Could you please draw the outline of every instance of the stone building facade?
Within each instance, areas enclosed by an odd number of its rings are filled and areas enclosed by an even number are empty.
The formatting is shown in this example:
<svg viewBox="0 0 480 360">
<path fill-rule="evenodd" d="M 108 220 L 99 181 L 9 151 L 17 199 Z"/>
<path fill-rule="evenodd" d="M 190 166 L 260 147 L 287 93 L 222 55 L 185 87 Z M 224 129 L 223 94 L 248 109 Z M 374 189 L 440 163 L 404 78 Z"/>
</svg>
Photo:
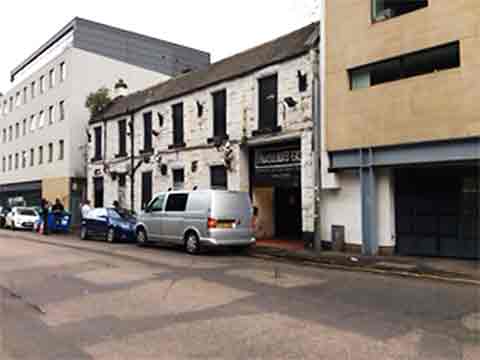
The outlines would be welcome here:
<svg viewBox="0 0 480 360">
<path fill-rule="evenodd" d="M 264 238 L 312 239 L 314 229 L 314 208 L 315 188 L 314 184 L 313 137 L 314 76 L 318 68 L 319 24 L 311 25 L 268 43 L 213 64 L 206 70 L 189 73 L 134 94 L 117 98 L 103 114 L 91 119 L 89 127 L 90 131 L 88 179 L 89 198 L 98 206 L 110 206 L 115 199 L 124 207 L 140 211 L 153 194 L 171 189 L 204 189 L 223 186 L 230 190 L 250 192 L 254 205 L 258 208 L 257 237 Z M 132 186 L 132 168 L 135 169 Z"/>
</svg>

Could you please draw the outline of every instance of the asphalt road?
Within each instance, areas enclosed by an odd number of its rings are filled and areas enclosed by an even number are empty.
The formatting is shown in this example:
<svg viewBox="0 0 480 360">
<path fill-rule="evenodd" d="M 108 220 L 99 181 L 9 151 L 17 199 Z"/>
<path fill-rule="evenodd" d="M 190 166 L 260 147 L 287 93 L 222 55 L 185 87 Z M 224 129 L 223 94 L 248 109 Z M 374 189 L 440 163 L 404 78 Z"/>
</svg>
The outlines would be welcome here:
<svg viewBox="0 0 480 360">
<path fill-rule="evenodd" d="M 0 360 L 89 359 L 330 359 L 334 360 L 371 359 L 480 359 L 480 333 L 472 330 L 480 324 L 475 315 L 480 313 L 480 290 L 472 286 L 453 285 L 443 283 L 295 266 L 224 253 L 192 257 L 176 249 L 141 249 L 129 244 L 115 245 L 92 242 L 88 251 L 39 243 L 0 231 Z"/>
</svg>

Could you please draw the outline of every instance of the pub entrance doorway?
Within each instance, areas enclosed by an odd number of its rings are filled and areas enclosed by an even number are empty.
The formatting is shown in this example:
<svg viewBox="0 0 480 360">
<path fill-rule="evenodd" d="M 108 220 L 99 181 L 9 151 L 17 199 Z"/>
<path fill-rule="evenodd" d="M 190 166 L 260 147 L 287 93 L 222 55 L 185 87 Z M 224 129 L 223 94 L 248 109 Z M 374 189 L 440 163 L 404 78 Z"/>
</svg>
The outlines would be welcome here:
<svg viewBox="0 0 480 360">
<path fill-rule="evenodd" d="M 253 203 L 258 211 L 257 218 L 256 235 L 259 244 L 278 247 L 294 247 L 303 248 L 302 233 L 301 160 L 300 140 L 286 143 L 250 148 L 250 180 Z"/>
</svg>

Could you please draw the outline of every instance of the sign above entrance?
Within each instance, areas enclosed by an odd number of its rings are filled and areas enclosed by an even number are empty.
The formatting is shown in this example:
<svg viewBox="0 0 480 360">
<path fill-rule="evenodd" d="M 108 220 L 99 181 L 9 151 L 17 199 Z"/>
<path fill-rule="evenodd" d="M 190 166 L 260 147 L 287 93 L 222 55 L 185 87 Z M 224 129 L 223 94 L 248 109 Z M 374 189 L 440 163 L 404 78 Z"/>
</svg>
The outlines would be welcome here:
<svg viewBox="0 0 480 360">
<path fill-rule="evenodd" d="M 254 164 L 253 162 L 254 172 L 253 183 L 257 186 L 268 186 L 281 187 L 296 188 L 300 187 L 301 159 L 301 155 L 300 144 L 286 145 L 275 147 L 264 148 L 256 149 L 254 155 Z"/>
<path fill-rule="evenodd" d="M 299 148 L 293 148 L 288 148 L 264 149 L 260 149 L 256 151 L 255 162 L 255 167 L 258 168 L 285 167 L 292 167 L 301 166 L 301 152 Z"/>
</svg>

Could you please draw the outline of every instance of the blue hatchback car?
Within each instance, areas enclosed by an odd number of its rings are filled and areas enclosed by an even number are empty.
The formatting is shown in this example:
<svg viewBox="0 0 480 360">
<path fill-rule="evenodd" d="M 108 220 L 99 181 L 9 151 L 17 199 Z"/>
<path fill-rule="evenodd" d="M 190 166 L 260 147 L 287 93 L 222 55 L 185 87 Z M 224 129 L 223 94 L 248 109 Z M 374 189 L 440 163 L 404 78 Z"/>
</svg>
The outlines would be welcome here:
<svg viewBox="0 0 480 360">
<path fill-rule="evenodd" d="M 99 238 L 104 239 L 108 242 L 112 243 L 118 241 L 136 241 L 136 233 L 135 229 L 136 225 L 136 220 L 133 216 L 121 213 L 113 208 L 97 208 L 90 211 L 86 218 L 82 220 L 80 236 L 82 240 L 86 240 L 90 238 Z"/>
</svg>

